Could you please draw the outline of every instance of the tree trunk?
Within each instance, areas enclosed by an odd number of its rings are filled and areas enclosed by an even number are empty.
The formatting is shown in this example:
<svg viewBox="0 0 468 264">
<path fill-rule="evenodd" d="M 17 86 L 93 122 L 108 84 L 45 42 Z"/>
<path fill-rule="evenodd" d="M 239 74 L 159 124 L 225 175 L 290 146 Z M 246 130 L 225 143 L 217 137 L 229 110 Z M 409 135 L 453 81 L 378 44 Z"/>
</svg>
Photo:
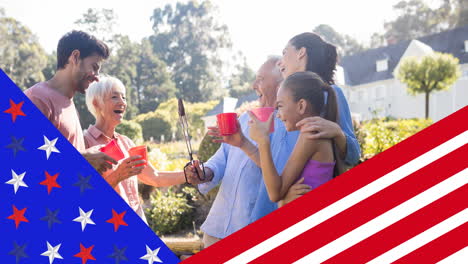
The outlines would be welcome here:
<svg viewBox="0 0 468 264">
<path fill-rule="evenodd" d="M 429 98 L 430 94 L 431 93 L 427 92 L 425 94 L 425 106 L 426 104 L 425 111 L 425 118 L 428 119 L 429 117 Z"/>
</svg>

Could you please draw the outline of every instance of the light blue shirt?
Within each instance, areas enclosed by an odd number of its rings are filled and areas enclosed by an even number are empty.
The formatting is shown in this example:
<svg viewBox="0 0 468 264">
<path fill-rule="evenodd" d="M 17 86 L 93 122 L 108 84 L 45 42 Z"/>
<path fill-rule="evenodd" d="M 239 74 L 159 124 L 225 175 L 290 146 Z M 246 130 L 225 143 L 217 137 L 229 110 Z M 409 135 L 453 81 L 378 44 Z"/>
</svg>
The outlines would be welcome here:
<svg viewBox="0 0 468 264">
<path fill-rule="evenodd" d="M 224 238 L 277 209 L 277 204 L 270 201 L 260 168 L 240 149 L 226 144 L 222 144 L 218 150 L 205 165 L 213 171 L 214 175 L 212 181 L 198 185 L 199 190 L 205 194 L 221 182 L 220 188 L 206 220 L 201 227 L 202 231 L 213 237 Z M 296 143 L 299 131 L 287 132 L 282 121 L 275 117 L 275 132 L 270 135 L 271 148 L 274 163 L 278 172 L 282 171 Z M 345 98 L 340 88 L 333 86 L 337 92 L 338 105 L 343 107 L 339 107 L 339 123 L 346 135 L 347 141 L 347 151 L 346 162 L 351 164 L 359 161 L 359 145 L 354 135 L 349 109 Z M 239 119 L 243 133 L 249 139 L 249 128 L 247 123 L 250 118 L 247 114 L 243 114 Z"/>
<path fill-rule="evenodd" d="M 341 128 L 345 134 L 346 138 L 347 149 L 345 159 L 344 161 L 347 165 L 352 166 L 358 163 L 360 156 L 360 152 L 361 152 L 359 143 L 355 135 L 350 112 L 348 104 L 342 90 L 337 85 L 332 85 L 335 91 L 337 97 L 338 111 L 338 123 Z"/>
</svg>

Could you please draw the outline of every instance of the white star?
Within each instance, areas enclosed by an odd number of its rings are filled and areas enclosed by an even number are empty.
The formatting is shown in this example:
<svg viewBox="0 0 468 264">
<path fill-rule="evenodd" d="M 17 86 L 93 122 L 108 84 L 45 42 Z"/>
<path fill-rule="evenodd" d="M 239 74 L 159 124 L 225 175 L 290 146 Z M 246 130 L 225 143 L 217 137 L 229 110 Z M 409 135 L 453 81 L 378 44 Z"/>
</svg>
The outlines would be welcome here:
<svg viewBox="0 0 468 264">
<path fill-rule="evenodd" d="M 156 249 L 153 251 L 146 245 L 147 254 L 141 257 L 140 259 L 147 260 L 149 264 L 153 264 L 153 262 L 158 262 L 163 263 L 159 257 L 156 255 L 159 253 L 160 247 Z"/>
<path fill-rule="evenodd" d="M 49 244 L 49 242 L 47 242 L 47 248 L 48 250 L 41 254 L 41 256 L 45 256 L 49 257 L 49 263 L 52 264 L 55 258 L 62 259 L 64 258 L 59 254 L 58 250 L 59 251 L 61 244 L 58 244 L 58 245 L 54 247 Z"/>
<path fill-rule="evenodd" d="M 74 219 L 73 221 L 77 222 L 81 222 L 82 231 L 84 231 L 85 228 L 87 224 L 91 224 L 95 225 L 95 224 L 91 218 L 90 218 L 93 211 L 93 209 L 85 213 L 81 208 L 79 208 L 80 216 Z"/>
<path fill-rule="evenodd" d="M 57 143 L 58 138 L 56 138 L 51 141 L 44 135 L 44 145 L 43 145 L 37 149 L 44 150 L 46 153 L 47 160 L 52 152 L 60 153 L 60 151 L 55 147 L 56 141 Z"/>
<path fill-rule="evenodd" d="M 6 184 L 11 184 L 12 186 L 13 184 L 15 195 L 20 186 L 24 187 L 28 187 L 23 180 L 24 176 L 25 176 L 26 172 L 22 173 L 23 174 L 18 175 L 12 170 L 11 169 L 12 173 L 12 179 L 6 182 Z"/>
</svg>

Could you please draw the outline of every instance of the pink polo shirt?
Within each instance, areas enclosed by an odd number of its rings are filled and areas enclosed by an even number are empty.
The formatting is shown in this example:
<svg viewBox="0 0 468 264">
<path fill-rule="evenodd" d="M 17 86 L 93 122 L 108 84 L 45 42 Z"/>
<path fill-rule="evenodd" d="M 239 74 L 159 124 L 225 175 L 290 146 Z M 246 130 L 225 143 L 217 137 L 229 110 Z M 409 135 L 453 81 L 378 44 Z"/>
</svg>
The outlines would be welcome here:
<svg viewBox="0 0 468 264">
<path fill-rule="evenodd" d="M 145 223 L 147 223 L 145 215 L 142 206 L 138 193 L 138 180 L 137 175 L 128 178 L 122 181 L 117 185 L 116 190 L 121 196 L 138 215 L 142 218 Z M 84 132 L 84 137 L 86 148 L 92 147 L 98 145 L 105 144 L 109 143 L 111 139 L 107 137 L 97 128 L 93 124 Z M 116 138 L 119 146 L 124 154 L 126 158 L 130 156 L 128 152 L 129 149 L 135 146 L 132 140 L 125 136 L 114 132 L 114 138 Z M 118 165 L 114 165 L 112 170 L 107 170 L 102 176 L 105 177 L 115 170 Z"/>
<path fill-rule="evenodd" d="M 63 135 L 78 151 L 85 151 L 85 146 L 82 129 L 80 123 L 78 113 L 75 107 L 73 100 L 61 94 L 48 86 L 46 82 L 40 82 L 25 91 L 25 95 L 29 98 Z"/>
</svg>

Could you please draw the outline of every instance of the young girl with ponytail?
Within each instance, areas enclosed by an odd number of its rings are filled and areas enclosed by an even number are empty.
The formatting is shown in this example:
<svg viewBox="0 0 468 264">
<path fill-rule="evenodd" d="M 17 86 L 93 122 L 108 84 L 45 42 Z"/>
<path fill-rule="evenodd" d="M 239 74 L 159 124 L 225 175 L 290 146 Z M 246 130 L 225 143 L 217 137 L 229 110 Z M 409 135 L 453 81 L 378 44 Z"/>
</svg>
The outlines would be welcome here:
<svg viewBox="0 0 468 264">
<path fill-rule="evenodd" d="M 264 180 L 270 200 L 276 202 L 283 199 L 291 186 L 300 178 L 304 178 L 304 184 L 308 185 L 313 189 L 326 182 L 342 172 L 342 165 L 335 149 L 334 139 L 311 139 L 301 132 L 293 151 L 281 175 L 277 171 L 273 162 L 270 146 L 269 130 L 274 114 L 272 114 L 267 122 L 261 122 L 249 111 L 251 117 L 250 126 L 250 137 L 257 142 L 260 155 L 261 167 Z M 292 131 L 298 130 L 297 123 L 306 118 L 320 116 L 331 122 L 337 123 L 337 102 L 334 90 L 316 74 L 311 72 L 297 72 L 292 74 L 282 83 L 277 95 L 277 115 L 284 123 L 287 130 Z"/>
</svg>

